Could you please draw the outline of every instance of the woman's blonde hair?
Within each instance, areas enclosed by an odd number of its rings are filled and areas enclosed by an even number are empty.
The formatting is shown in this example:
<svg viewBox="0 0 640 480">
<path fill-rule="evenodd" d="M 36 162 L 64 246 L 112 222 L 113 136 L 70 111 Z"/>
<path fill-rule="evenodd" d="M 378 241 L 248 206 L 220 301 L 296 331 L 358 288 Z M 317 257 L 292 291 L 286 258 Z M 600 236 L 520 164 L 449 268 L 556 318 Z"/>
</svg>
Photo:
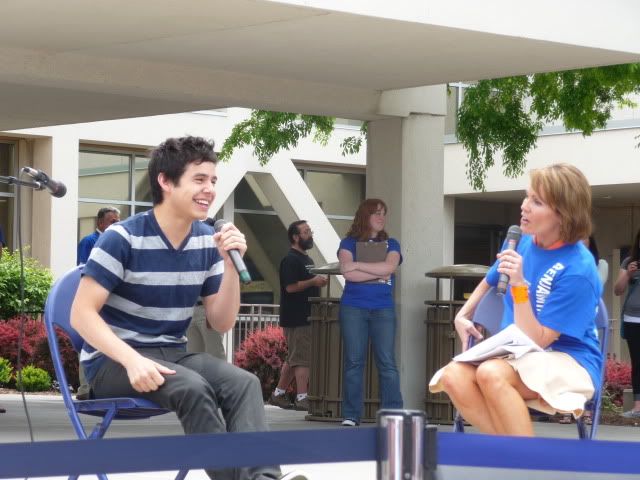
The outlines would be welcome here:
<svg viewBox="0 0 640 480">
<path fill-rule="evenodd" d="M 370 216 L 376 212 L 380 206 L 386 214 L 388 210 L 385 202 L 380 199 L 374 198 L 370 198 L 363 201 L 357 209 L 353 222 L 347 234 L 348 237 L 354 237 L 360 241 L 368 241 L 371 233 L 371 227 L 369 222 Z M 376 240 L 387 240 L 388 238 L 387 231 L 383 230 L 377 234 Z"/>
<path fill-rule="evenodd" d="M 567 243 L 573 243 L 590 236 L 592 231 L 591 210 L 591 188 L 585 176 L 579 169 L 572 165 L 561 163 L 537 169 L 531 171 L 531 186 L 542 198 L 544 202 L 557 212 L 561 220 L 560 230 L 561 240 Z"/>
</svg>

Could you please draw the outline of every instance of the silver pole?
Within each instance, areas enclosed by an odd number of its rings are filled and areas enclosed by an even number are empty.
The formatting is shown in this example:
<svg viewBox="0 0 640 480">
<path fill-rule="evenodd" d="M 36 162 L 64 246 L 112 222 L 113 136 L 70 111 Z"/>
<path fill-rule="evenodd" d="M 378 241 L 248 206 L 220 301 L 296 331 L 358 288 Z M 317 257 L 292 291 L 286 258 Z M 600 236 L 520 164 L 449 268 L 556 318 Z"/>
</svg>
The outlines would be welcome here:
<svg viewBox="0 0 640 480">
<path fill-rule="evenodd" d="M 377 480 L 424 480 L 425 464 L 425 412 L 415 410 L 400 410 L 387 409 L 379 411 L 377 416 L 378 424 L 378 447 Z"/>
</svg>

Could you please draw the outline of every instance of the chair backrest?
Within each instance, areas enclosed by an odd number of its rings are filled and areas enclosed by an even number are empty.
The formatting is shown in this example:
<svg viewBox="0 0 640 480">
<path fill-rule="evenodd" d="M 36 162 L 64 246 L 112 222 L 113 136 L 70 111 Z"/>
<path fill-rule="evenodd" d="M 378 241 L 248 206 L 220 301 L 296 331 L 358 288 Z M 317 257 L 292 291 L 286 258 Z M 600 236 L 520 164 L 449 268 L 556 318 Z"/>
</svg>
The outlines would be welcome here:
<svg viewBox="0 0 640 480">
<path fill-rule="evenodd" d="M 600 349 L 603 359 L 602 376 L 604 380 L 604 361 L 605 363 L 608 349 L 609 333 L 609 321 L 608 312 L 605 304 L 601 297 L 599 304 L 598 311 L 595 320 L 596 327 L 598 331 L 598 337 L 600 344 Z"/>
<path fill-rule="evenodd" d="M 490 335 L 497 333 L 500 329 L 504 309 L 503 296 L 498 295 L 495 288 L 491 287 L 485 294 L 477 305 L 473 315 L 473 323 L 483 326 Z"/>
<path fill-rule="evenodd" d="M 81 277 L 82 265 L 68 272 L 55 282 L 46 300 L 44 319 L 52 360 L 61 391 L 67 408 L 72 408 L 72 400 L 69 391 L 69 386 L 64 369 L 56 332 L 56 327 L 60 328 L 68 335 L 75 350 L 79 352 L 83 344 L 82 337 L 70 326 L 70 318 L 71 308 Z"/>
<path fill-rule="evenodd" d="M 62 277 L 55 282 L 47 298 L 45 305 L 45 323 L 48 327 L 49 324 L 57 326 L 64 330 L 70 338 L 74 348 L 78 353 L 81 349 L 83 344 L 83 338 L 71 327 L 70 318 L 71 307 L 75 297 L 81 277 L 81 274 L 83 266 L 78 266 L 68 272 Z"/>
</svg>

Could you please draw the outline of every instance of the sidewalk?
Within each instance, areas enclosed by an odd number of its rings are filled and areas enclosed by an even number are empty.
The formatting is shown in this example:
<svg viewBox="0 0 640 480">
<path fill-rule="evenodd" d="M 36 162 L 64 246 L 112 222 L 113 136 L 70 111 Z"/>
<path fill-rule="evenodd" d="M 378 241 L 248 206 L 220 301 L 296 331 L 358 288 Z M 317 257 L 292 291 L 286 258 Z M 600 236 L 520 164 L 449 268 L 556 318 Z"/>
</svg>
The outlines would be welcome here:
<svg viewBox="0 0 640 480">
<path fill-rule="evenodd" d="M 35 441 L 74 439 L 75 437 L 64 408 L 61 397 L 49 395 L 26 395 Z M 307 472 L 311 480 L 372 480 L 376 478 L 376 463 L 365 462 L 339 463 L 283 466 L 283 472 L 298 468 Z M 550 479 L 569 480 L 577 477 L 572 472 L 540 472 L 494 469 L 471 469 L 452 467 L 442 467 L 441 480 L 466 479 L 480 480 L 517 479 Z M 141 421 L 115 421 L 109 431 L 109 438 L 139 436 L 181 435 L 182 431 L 176 417 L 170 414 Z M 7 409 L 7 413 L 0 414 L 0 443 L 23 442 L 29 441 L 27 422 L 20 395 L 0 395 L 0 405 Z M 335 428 L 340 424 L 336 422 L 311 422 L 304 420 L 305 412 L 290 411 L 267 405 L 265 409 L 269 425 L 272 430 L 285 430 Z M 611 426 L 600 426 L 598 440 L 640 441 L 640 428 Z M 575 425 L 564 425 L 552 423 L 535 423 L 536 433 L 541 436 L 560 438 L 577 438 Z M 147 472 L 132 474 L 114 474 L 109 477 L 114 480 L 134 479 L 139 480 L 168 480 L 174 478 L 175 472 Z M 208 480 L 207 475 L 201 469 L 189 473 L 187 480 Z M 580 474 L 580 479 L 614 479 L 612 475 L 593 474 L 589 475 Z M 619 476 L 615 479 L 640 479 L 640 476 Z M 443 431 L 451 431 L 449 424 L 439 427 Z M 81 479 L 97 478 L 94 476 L 82 476 Z M 50 477 L 62 479 L 67 477 Z"/>
</svg>

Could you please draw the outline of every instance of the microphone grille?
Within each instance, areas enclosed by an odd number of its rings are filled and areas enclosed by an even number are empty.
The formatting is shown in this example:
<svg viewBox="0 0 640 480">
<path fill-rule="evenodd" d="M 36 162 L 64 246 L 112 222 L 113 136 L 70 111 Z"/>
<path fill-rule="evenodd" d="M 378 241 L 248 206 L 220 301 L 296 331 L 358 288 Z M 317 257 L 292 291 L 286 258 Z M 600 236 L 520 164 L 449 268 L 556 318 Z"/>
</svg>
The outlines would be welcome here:
<svg viewBox="0 0 640 480">
<path fill-rule="evenodd" d="M 218 219 L 213 225 L 214 229 L 216 233 L 220 231 L 223 226 L 224 225 L 229 222 L 223 219 Z"/>
<path fill-rule="evenodd" d="M 513 225 L 509 227 L 507 234 L 507 238 L 519 240 L 522 234 L 521 228 L 517 225 Z"/>
</svg>

